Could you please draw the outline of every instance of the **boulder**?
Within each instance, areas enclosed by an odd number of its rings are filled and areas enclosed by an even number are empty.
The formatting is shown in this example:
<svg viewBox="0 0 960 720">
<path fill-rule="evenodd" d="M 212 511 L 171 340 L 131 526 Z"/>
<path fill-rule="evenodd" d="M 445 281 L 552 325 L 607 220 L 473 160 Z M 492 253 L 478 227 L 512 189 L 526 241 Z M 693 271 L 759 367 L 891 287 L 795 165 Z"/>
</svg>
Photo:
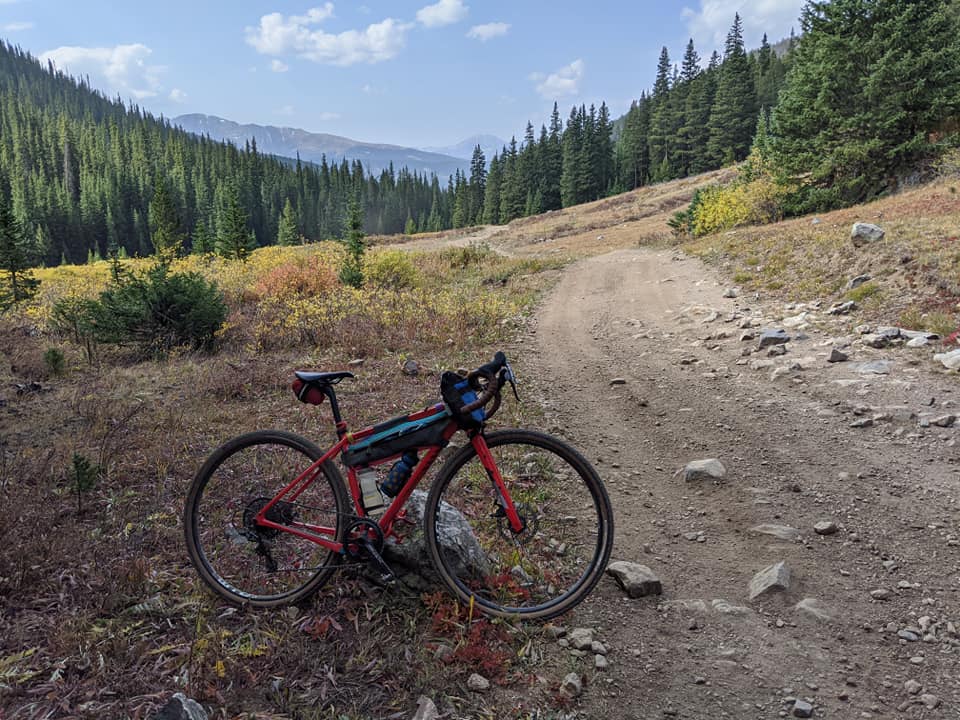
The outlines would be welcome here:
<svg viewBox="0 0 960 720">
<path fill-rule="evenodd" d="M 489 561 L 466 520 L 457 509 L 445 503 L 441 503 L 437 523 L 441 545 L 448 556 L 452 556 L 456 571 L 462 578 L 471 575 L 483 576 L 490 573 Z M 406 505 L 407 518 L 412 524 L 400 544 L 390 537 L 385 544 L 383 554 L 387 561 L 398 563 L 422 575 L 432 581 L 438 580 L 433 573 L 423 529 L 423 518 L 427 495 L 425 491 L 418 489 L 413 491 Z"/>
<path fill-rule="evenodd" d="M 853 224 L 851 232 L 851 240 L 854 246 L 859 248 L 869 244 L 881 241 L 885 236 L 885 231 L 877 225 L 866 223 L 858 223 Z"/>
<path fill-rule="evenodd" d="M 873 278 L 868 274 L 863 274 L 857 276 L 850 280 L 847 286 L 847 291 L 852 290 L 867 282 Z"/>
<path fill-rule="evenodd" d="M 845 362 L 849 360 L 849 356 L 845 353 L 836 348 L 833 348 L 829 357 L 828 360 L 829 363 L 836 363 Z"/>
<path fill-rule="evenodd" d="M 662 585 L 660 579 L 646 566 L 635 563 L 623 561 L 609 563 L 606 572 L 613 577 L 630 598 L 636 598 L 651 595 L 658 595 L 662 593 Z"/>
</svg>

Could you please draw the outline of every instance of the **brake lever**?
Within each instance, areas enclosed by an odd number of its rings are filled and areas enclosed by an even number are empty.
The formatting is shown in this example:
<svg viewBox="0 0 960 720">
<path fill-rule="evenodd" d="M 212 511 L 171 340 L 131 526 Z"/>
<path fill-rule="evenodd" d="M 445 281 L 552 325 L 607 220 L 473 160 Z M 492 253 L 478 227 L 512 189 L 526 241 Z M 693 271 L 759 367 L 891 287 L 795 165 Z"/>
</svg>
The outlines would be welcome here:
<svg viewBox="0 0 960 720">
<path fill-rule="evenodd" d="M 520 399 L 518 394 L 516 377 L 510 364 L 509 361 L 505 361 L 505 377 L 509 382 L 516 400 L 519 402 Z"/>
</svg>

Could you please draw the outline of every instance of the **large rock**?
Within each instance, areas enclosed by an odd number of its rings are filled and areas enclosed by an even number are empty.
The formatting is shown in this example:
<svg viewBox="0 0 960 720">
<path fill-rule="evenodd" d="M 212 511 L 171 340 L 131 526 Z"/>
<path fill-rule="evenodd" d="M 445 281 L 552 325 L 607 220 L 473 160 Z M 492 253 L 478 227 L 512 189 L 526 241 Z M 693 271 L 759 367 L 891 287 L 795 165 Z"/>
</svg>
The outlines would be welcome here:
<svg viewBox="0 0 960 720">
<path fill-rule="evenodd" d="M 862 247 L 868 244 L 881 241 L 885 236 L 885 231 L 877 225 L 866 223 L 858 223 L 853 224 L 851 232 L 851 241 L 855 247 Z"/>
<path fill-rule="evenodd" d="M 937 354 L 934 355 L 934 360 L 943 364 L 948 370 L 960 370 L 960 349 L 957 349 L 950 352 Z"/>
<path fill-rule="evenodd" d="M 208 720 L 207 714 L 199 703 L 191 699 L 186 697 L 181 693 L 176 693 L 170 699 L 151 720 Z"/>
<path fill-rule="evenodd" d="M 635 598 L 650 595 L 658 595 L 662 593 L 662 585 L 660 579 L 646 566 L 640 564 L 624 561 L 615 561 L 608 565 L 606 572 L 613 577 L 630 598 Z"/>
<path fill-rule="evenodd" d="M 489 561 L 466 520 L 457 509 L 446 503 L 441 503 L 437 524 L 440 543 L 446 554 L 453 559 L 455 570 L 460 577 L 488 575 L 490 571 Z M 423 528 L 423 516 L 428 492 L 418 489 L 412 492 L 406 506 L 408 520 L 413 523 L 400 544 L 390 537 L 384 545 L 384 557 L 390 562 L 398 563 L 422 575 L 432 581 L 438 580 L 433 572 Z"/>
<path fill-rule="evenodd" d="M 763 330 L 759 340 L 759 349 L 763 349 L 772 345 L 785 344 L 790 341 L 790 336 L 782 329 L 778 329 L 774 330 Z"/>
<path fill-rule="evenodd" d="M 706 459 L 702 460 L 692 461 L 686 465 L 682 472 L 683 479 L 688 482 L 692 481 L 707 480 L 719 480 L 724 478 L 726 474 L 726 470 L 723 464 L 717 459 Z"/>
<path fill-rule="evenodd" d="M 790 569 L 781 561 L 762 570 L 754 576 L 749 585 L 749 599 L 753 600 L 762 595 L 788 590 L 790 586 Z"/>
</svg>

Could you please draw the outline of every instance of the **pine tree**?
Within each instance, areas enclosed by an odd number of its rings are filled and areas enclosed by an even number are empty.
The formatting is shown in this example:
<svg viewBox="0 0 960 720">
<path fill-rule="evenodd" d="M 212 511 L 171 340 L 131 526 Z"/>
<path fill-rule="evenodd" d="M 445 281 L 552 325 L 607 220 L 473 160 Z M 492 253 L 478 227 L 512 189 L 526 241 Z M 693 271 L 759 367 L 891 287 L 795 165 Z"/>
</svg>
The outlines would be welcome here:
<svg viewBox="0 0 960 720">
<path fill-rule="evenodd" d="M 716 94 L 709 121 L 708 155 L 713 164 L 717 165 L 744 159 L 749 150 L 756 121 L 757 108 L 754 84 L 750 64 L 744 48 L 741 19 L 738 13 L 727 37 L 723 62 L 721 66 Z"/>
<path fill-rule="evenodd" d="M 181 252 L 185 237 L 181 227 L 180 218 L 165 179 L 158 174 L 155 181 L 153 196 L 150 201 L 148 213 L 150 233 L 150 239 L 157 255 L 163 260 L 169 260 L 175 257 Z"/>
<path fill-rule="evenodd" d="M 220 212 L 217 219 L 217 239 L 216 244 L 218 253 L 230 259 L 245 260 L 255 242 L 253 235 L 249 228 L 249 216 L 240 199 L 239 191 L 235 183 L 229 182 L 222 188 Z"/>
<path fill-rule="evenodd" d="M 299 244 L 300 240 L 300 235 L 297 223 L 296 216 L 291 200 L 287 197 L 279 223 L 276 244 L 282 246 L 287 246 Z"/>
<path fill-rule="evenodd" d="M 31 249 L 23 237 L 20 225 L 13 215 L 8 198 L 1 186 L 0 189 L 0 270 L 3 282 L 0 286 L 0 310 L 6 310 L 18 303 L 30 298 L 36 293 L 39 283 L 33 276 L 30 270 L 33 261 Z"/>
<path fill-rule="evenodd" d="M 350 204 L 349 212 L 348 231 L 346 239 L 347 255 L 341 267 L 340 274 L 340 281 L 352 287 L 360 288 L 363 282 L 363 258 L 365 251 L 363 224 L 363 216 L 359 201 L 355 199 Z"/>
<path fill-rule="evenodd" d="M 471 161 L 469 186 L 471 214 L 468 224 L 482 224 L 484 215 L 484 203 L 487 179 L 486 160 L 479 143 L 474 149 Z"/>
<path fill-rule="evenodd" d="M 562 146 L 563 126 L 556 101 L 552 110 L 549 129 L 546 141 L 540 151 L 541 165 L 540 193 L 542 199 L 541 206 L 544 211 L 554 210 L 562 207 L 560 186 L 563 166 L 563 150 Z"/>
<path fill-rule="evenodd" d="M 789 175 L 811 173 L 810 184 L 820 189 L 812 207 L 858 201 L 896 187 L 896 176 L 934 150 L 931 138 L 948 129 L 960 114 L 960 22 L 948 3 L 938 0 L 836 0 L 832 2 L 809 2 L 801 15 L 802 29 L 791 70 L 774 115 L 773 150 L 776 165 Z"/>
<path fill-rule="evenodd" d="M 502 181 L 502 177 L 501 162 L 499 156 L 495 153 L 490 163 L 489 172 L 487 176 L 484 200 L 484 206 L 483 223 L 494 225 L 500 224 L 501 187 Z"/>
</svg>

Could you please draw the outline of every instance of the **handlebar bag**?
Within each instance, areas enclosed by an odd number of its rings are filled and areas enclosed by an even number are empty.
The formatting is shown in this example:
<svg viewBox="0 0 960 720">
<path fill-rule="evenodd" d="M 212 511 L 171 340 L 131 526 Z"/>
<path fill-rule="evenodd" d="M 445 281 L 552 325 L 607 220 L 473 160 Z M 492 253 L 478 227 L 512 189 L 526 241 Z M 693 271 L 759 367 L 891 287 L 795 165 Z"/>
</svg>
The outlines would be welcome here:
<svg viewBox="0 0 960 720">
<path fill-rule="evenodd" d="M 465 406 L 477 400 L 477 395 L 467 379 L 456 373 L 446 370 L 441 376 L 441 394 L 443 399 L 460 427 L 464 429 L 480 429 L 486 418 L 485 410 L 481 407 L 469 413 L 462 412 Z"/>
</svg>

